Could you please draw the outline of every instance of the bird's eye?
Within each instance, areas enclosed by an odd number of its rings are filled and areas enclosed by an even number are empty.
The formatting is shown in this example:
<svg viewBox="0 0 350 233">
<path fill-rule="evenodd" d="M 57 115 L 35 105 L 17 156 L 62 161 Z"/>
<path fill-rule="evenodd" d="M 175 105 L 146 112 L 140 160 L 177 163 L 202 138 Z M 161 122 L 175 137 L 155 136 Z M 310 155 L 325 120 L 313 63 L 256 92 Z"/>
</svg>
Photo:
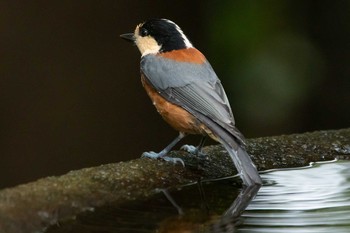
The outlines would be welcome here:
<svg viewBox="0 0 350 233">
<path fill-rule="evenodd" d="M 147 29 L 145 28 L 141 28 L 140 33 L 141 36 L 144 37 L 149 35 L 149 33 Z"/>
</svg>

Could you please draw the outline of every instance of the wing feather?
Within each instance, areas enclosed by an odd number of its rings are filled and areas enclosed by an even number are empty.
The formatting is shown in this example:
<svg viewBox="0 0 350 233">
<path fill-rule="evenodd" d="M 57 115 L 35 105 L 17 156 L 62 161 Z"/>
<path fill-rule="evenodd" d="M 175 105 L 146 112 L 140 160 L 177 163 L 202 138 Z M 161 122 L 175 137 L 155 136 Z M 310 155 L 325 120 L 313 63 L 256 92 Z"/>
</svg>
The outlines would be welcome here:
<svg viewBox="0 0 350 233">
<path fill-rule="evenodd" d="M 182 107 L 194 115 L 202 114 L 220 126 L 228 131 L 244 145 L 244 137 L 235 126 L 234 118 L 230 106 L 229 102 L 220 81 L 210 65 L 207 61 L 202 64 L 197 64 L 181 62 L 174 66 L 171 60 L 159 57 L 150 54 L 142 57 L 141 64 L 141 71 L 156 90 L 165 98 L 169 101 L 177 105 Z"/>
</svg>

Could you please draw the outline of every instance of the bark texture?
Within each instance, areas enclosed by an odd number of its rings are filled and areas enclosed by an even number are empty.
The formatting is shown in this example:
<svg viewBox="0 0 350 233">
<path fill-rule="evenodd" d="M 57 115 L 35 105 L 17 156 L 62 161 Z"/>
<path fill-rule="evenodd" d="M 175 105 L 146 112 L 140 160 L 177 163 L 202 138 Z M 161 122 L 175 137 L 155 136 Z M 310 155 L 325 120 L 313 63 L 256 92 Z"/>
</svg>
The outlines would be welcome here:
<svg viewBox="0 0 350 233">
<path fill-rule="evenodd" d="M 236 171 L 226 151 L 220 145 L 203 148 L 208 157 L 201 160 L 180 151 L 171 152 L 171 156 L 181 157 L 185 162 L 187 167 L 167 163 L 159 160 L 141 159 L 105 165 L 73 171 L 58 177 L 48 177 L 29 183 L 6 189 L 0 190 L 0 232 L 39 232 L 58 221 L 71 218 L 80 213 L 98 207 L 111 204 L 116 205 L 138 199 L 144 199 L 152 195 L 160 188 L 174 188 L 194 182 L 200 179 L 213 179 L 235 175 Z M 311 162 L 350 158 L 350 129 L 341 129 L 308 133 L 249 139 L 247 150 L 260 171 L 279 168 L 285 168 L 305 166 Z"/>
</svg>

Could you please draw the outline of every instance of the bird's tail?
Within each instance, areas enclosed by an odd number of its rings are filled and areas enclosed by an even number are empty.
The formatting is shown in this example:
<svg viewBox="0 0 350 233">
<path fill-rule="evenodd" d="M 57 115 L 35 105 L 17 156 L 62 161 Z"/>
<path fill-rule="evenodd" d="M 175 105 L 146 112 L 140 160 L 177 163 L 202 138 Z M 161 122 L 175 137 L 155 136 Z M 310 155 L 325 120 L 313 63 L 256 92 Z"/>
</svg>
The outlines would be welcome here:
<svg viewBox="0 0 350 233">
<path fill-rule="evenodd" d="M 210 131 L 208 134 L 215 140 L 219 141 L 225 148 L 228 152 L 234 163 L 243 181 L 246 186 L 257 185 L 261 185 L 262 181 L 260 177 L 256 167 L 252 161 L 249 155 L 246 151 L 243 144 L 244 142 L 243 136 L 236 128 L 234 133 L 232 133 L 220 126 L 216 123 L 206 117 L 202 116 L 202 120 L 206 123 L 206 125 Z"/>
<path fill-rule="evenodd" d="M 235 142 L 234 141 L 235 145 L 232 145 L 232 142 L 228 142 L 223 140 L 221 142 L 225 148 L 228 152 L 236 167 L 239 174 L 240 174 L 243 181 L 246 186 L 257 185 L 261 185 L 262 181 L 257 170 L 248 153 L 242 147 Z"/>
<path fill-rule="evenodd" d="M 205 125 L 204 129 L 209 136 L 213 139 L 221 143 L 225 148 L 228 152 L 235 165 L 237 170 L 246 186 L 258 185 L 261 186 L 262 182 L 256 167 L 248 154 L 245 149 L 245 145 L 244 138 L 240 131 L 234 127 L 229 129 L 226 129 L 213 120 L 207 116 L 196 111 L 196 116 L 200 122 L 201 122 Z"/>
</svg>

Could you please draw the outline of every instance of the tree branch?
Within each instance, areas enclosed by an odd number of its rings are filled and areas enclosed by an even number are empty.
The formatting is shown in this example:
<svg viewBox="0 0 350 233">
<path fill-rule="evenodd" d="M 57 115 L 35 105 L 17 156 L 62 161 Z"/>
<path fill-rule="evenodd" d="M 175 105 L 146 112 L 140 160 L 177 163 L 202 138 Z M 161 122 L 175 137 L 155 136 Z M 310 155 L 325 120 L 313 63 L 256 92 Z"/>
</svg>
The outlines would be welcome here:
<svg viewBox="0 0 350 233">
<path fill-rule="evenodd" d="M 169 164 L 160 160 L 141 159 L 105 165 L 73 171 L 59 177 L 47 177 L 34 182 L 6 189 L 0 191 L 0 232 L 34 232 L 44 229 L 60 220 L 73 217 L 77 214 L 100 206 L 112 204 L 116 205 L 138 199 L 144 199 L 155 193 L 157 188 L 173 188 L 202 179 L 212 179 L 231 176 L 237 173 L 226 151 L 220 146 L 210 146 L 203 149 L 209 155 L 207 159 L 200 160 L 183 152 L 171 152 L 170 156 L 182 157 L 186 164 L 185 169 L 180 165 Z M 259 170 L 306 166 L 311 162 L 350 158 L 350 129 L 342 129 L 300 134 L 278 136 L 253 139 L 248 140 L 248 151 Z"/>
</svg>

